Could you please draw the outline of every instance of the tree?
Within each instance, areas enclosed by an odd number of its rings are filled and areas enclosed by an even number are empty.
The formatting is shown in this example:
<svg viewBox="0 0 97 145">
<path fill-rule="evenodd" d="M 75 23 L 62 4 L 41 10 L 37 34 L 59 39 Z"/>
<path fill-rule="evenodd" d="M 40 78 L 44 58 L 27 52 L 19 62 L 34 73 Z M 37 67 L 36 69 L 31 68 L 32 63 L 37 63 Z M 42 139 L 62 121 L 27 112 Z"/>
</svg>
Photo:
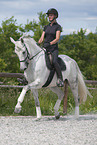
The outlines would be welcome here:
<svg viewBox="0 0 97 145">
<path fill-rule="evenodd" d="M 37 23 L 35 20 L 29 21 L 26 22 L 28 23 L 23 26 L 21 23 L 18 27 L 17 22 L 17 20 L 14 20 L 14 17 L 11 17 L 11 18 L 4 21 L 2 21 L 2 24 L 0 28 L 0 72 L 20 72 L 19 66 L 19 62 L 18 57 L 14 55 L 14 44 L 10 42 L 10 37 L 12 37 L 16 40 L 18 40 L 23 33 L 32 31 L 33 32 L 33 36 L 32 37 L 37 41 L 38 41 L 42 33 L 43 29 L 43 27 L 49 23 L 46 15 L 41 12 L 37 14 L 39 15 L 39 20 Z M 59 46 L 59 52 L 63 54 L 65 54 L 76 60 L 80 68 L 84 75 L 87 79 L 97 79 L 96 71 L 97 69 L 97 34 L 89 33 L 86 37 L 86 30 L 84 30 L 81 28 L 79 32 L 76 35 L 75 32 L 72 34 L 64 36 L 62 40 L 60 41 Z"/>
<path fill-rule="evenodd" d="M 11 18 L 4 21 L 3 20 L 0 28 L 0 61 L 1 63 L 0 72 L 4 71 L 7 72 L 18 72 L 19 69 L 18 60 L 16 56 L 15 57 L 13 53 L 14 49 L 14 45 L 11 43 L 10 38 L 11 37 L 12 37 L 16 40 L 21 36 L 20 32 L 18 30 L 19 27 L 16 24 L 16 20 L 14 20 L 14 17 L 11 17 Z"/>
<path fill-rule="evenodd" d="M 45 13 L 43 15 L 43 12 L 39 12 L 41 13 L 38 13 L 39 17 L 39 21 L 37 23 L 35 20 L 28 22 L 27 21 L 27 25 L 26 23 L 24 28 L 25 32 L 33 31 L 34 34 L 33 37 L 37 42 L 41 36 L 43 29 L 43 27 L 49 23 L 47 17 Z"/>
<path fill-rule="evenodd" d="M 90 33 L 88 36 L 85 35 L 86 31 L 81 28 L 79 32 L 76 34 L 74 33 L 66 36 L 61 40 L 59 45 L 60 49 L 60 52 L 65 54 L 76 60 L 81 70 L 88 80 L 89 79 L 97 79 L 96 71 L 97 69 L 97 34 Z"/>
<path fill-rule="evenodd" d="M 38 41 L 42 33 L 42 32 L 44 25 L 48 24 L 48 20 L 46 14 L 43 14 L 42 12 L 38 13 L 39 17 L 39 21 L 37 22 L 34 20 L 29 22 L 28 20 L 24 27 L 23 26 L 21 23 L 18 27 L 16 18 L 14 21 L 14 16 L 11 17 L 11 18 L 4 21 L 3 20 L 0 28 L 0 72 L 20 72 L 19 65 L 19 61 L 16 55 L 14 55 L 14 44 L 11 43 L 10 38 L 11 37 L 15 39 L 16 40 L 18 40 L 20 37 L 24 32 L 28 32 L 33 31 L 34 34 L 33 37 L 36 41 Z"/>
</svg>

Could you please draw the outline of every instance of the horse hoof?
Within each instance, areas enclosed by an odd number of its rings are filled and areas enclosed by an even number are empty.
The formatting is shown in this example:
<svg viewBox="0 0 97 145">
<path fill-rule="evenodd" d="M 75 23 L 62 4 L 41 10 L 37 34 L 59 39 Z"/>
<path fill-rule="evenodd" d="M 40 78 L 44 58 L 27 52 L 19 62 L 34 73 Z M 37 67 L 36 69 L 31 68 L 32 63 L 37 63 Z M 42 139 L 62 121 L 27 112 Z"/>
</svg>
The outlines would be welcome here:
<svg viewBox="0 0 97 145">
<path fill-rule="evenodd" d="M 14 112 L 16 113 L 20 113 L 21 111 L 21 107 L 19 108 L 15 108 Z"/>
<path fill-rule="evenodd" d="M 57 119 L 59 119 L 60 118 L 60 114 L 59 114 L 54 117 Z"/>
</svg>

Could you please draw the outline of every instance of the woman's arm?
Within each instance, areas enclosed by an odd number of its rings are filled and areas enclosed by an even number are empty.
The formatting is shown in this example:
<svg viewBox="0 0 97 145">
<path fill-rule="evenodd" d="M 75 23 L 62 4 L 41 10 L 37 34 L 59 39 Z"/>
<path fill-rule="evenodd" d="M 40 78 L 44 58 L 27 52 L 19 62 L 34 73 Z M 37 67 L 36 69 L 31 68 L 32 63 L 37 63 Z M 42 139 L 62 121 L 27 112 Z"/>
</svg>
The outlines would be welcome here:
<svg viewBox="0 0 97 145">
<path fill-rule="evenodd" d="M 60 31 L 56 31 L 56 37 L 52 42 L 51 40 L 50 45 L 52 45 L 58 42 L 60 38 L 60 34 L 61 32 Z"/>
<path fill-rule="evenodd" d="M 45 33 L 45 32 L 44 30 L 38 42 L 39 44 L 43 42 Z"/>
</svg>

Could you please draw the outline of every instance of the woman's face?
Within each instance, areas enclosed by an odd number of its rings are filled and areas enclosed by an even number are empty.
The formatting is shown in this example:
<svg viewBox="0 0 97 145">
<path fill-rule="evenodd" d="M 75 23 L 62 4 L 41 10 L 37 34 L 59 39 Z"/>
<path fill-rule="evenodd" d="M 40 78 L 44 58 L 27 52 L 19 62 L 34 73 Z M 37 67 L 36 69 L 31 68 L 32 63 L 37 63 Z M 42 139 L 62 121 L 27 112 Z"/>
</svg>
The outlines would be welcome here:
<svg viewBox="0 0 97 145">
<path fill-rule="evenodd" d="M 48 18 L 49 16 L 49 21 L 52 21 L 54 19 L 55 15 L 53 14 L 49 14 Z"/>
</svg>

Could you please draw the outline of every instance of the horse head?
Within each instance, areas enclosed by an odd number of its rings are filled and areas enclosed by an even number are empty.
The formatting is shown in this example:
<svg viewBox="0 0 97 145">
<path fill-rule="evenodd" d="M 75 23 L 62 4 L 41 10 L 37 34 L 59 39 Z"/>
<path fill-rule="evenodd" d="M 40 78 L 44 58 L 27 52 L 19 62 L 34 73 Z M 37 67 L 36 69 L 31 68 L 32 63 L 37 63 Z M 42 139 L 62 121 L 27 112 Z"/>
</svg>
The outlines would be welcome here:
<svg viewBox="0 0 97 145">
<path fill-rule="evenodd" d="M 11 42 L 15 44 L 15 52 L 17 55 L 20 61 L 20 69 L 24 71 L 28 68 L 29 60 L 28 61 L 29 54 L 27 49 L 24 43 L 24 42 L 23 38 L 21 38 L 17 41 L 16 41 L 12 38 L 10 37 Z"/>
<path fill-rule="evenodd" d="M 42 50 L 37 44 L 35 40 L 28 35 L 29 36 L 22 35 L 24 36 L 20 37 L 18 41 L 16 41 L 12 38 L 10 37 L 11 42 L 15 44 L 15 53 L 17 54 L 20 61 L 20 69 L 24 71 L 27 69 L 29 64 L 31 60 L 37 56 Z"/>
</svg>

